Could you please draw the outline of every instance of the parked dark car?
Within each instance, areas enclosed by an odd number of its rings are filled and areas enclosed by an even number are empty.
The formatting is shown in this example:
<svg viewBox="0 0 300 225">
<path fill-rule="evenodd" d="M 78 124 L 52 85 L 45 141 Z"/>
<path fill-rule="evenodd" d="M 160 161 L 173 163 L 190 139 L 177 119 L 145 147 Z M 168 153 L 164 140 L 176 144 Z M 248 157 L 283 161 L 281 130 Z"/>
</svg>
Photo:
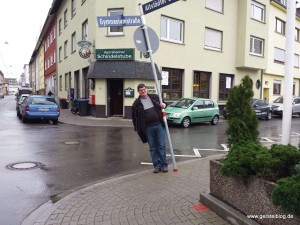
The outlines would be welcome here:
<svg viewBox="0 0 300 225">
<path fill-rule="evenodd" d="M 52 97 L 48 96 L 34 95 L 30 95 L 32 96 L 27 97 L 20 106 L 20 112 L 22 120 L 23 124 L 24 123 L 30 120 L 49 120 L 53 121 L 53 124 L 57 124 L 59 116 L 60 116 L 60 108 L 56 102 Z"/>
<path fill-rule="evenodd" d="M 253 110 L 256 114 L 257 118 L 261 119 L 262 118 L 266 118 L 264 119 L 270 120 L 272 117 L 272 106 L 268 103 L 265 101 L 261 99 L 251 99 L 251 105 Z M 226 108 L 224 108 L 223 112 L 223 116 L 226 120 L 227 118 L 227 112 Z"/>
<path fill-rule="evenodd" d="M 280 97 L 279 97 L 272 103 L 273 107 L 273 114 L 276 115 L 282 116 L 283 114 L 283 100 L 284 100 L 282 96 Z M 292 115 L 299 115 L 300 117 L 300 97 L 293 96 L 292 101 Z"/>
</svg>

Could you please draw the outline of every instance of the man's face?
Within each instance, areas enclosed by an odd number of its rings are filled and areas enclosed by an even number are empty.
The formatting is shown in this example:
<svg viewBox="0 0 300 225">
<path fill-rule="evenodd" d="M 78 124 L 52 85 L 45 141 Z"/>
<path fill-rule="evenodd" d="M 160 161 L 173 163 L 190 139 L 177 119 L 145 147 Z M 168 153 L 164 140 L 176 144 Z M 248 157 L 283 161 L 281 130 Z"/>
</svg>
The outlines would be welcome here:
<svg viewBox="0 0 300 225">
<path fill-rule="evenodd" d="M 141 87 L 143 88 L 139 88 L 138 93 L 139 91 L 139 95 L 143 98 L 145 98 L 147 95 L 147 91 L 146 87 Z"/>
</svg>

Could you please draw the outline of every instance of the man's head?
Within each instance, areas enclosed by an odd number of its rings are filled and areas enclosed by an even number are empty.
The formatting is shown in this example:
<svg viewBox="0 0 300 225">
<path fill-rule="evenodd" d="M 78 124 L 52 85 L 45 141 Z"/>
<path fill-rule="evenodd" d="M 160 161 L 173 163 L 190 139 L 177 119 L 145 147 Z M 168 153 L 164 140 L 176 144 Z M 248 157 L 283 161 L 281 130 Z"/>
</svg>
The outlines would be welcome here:
<svg viewBox="0 0 300 225">
<path fill-rule="evenodd" d="M 145 98 L 147 95 L 147 90 L 146 86 L 142 83 L 141 83 L 137 86 L 137 90 L 139 94 L 142 98 Z"/>
</svg>

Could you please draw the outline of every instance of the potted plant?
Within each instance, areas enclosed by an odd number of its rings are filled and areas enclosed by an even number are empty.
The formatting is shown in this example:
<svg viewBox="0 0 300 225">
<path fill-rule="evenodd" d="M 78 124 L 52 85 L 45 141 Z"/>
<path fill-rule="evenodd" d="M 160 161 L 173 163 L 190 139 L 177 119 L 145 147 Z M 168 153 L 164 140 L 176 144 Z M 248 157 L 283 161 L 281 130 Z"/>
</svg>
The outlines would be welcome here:
<svg viewBox="0 0 300 225">
<path fill-rule="evenodd" d="M 236 86 L 231 89 L 226 107 L 228 115 L 228 127 L 226 131 L 228 138 L 229 151 L 227 155 L 224 159 L 217 161 L 211 161 L 210 166 L 210 194 L 225 203 L 231 206 L 261 224 L 280 225 L 284 224 L 289 225 L 300 224 L 300 153 L 299 149 L 291 145 L 272 145 L 270 149 L 261 145 L 258 140 L 258 123 L 257 118 L 250 105 L 250 100 L 253 96 L 252 82 L 249 76 L 245 76 L 240 85 Z"/>
</svg>

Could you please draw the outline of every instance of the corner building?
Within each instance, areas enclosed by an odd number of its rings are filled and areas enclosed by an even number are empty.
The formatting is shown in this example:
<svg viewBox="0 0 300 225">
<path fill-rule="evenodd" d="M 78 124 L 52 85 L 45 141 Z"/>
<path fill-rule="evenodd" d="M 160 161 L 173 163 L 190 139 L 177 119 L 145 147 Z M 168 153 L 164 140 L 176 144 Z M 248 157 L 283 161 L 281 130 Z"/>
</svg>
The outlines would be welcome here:
<svg viewBox="0 0 300 225">
<path fill-rule="evenodd" d="M 159 39 L 159 48 L 153 55 L 156 65 L 163 99 L 167 102 L 171 102 L 183 97 L 201 97 L 210 98 L 217 101 L 222 109 L 226 103 L 230 88 L 238 84 L 245 75 L 249 75 L 253 81 L 255 97 L 268 99 L 270 101 L 275 99 L 272 88 L 267 92 L 268 85 L 274 82 L 273 76 L 283 78 L 282 69 L 278 72 L 272 69 L 273 63 L 273 43 L 273 25 L 274 16 L 279 8 L 281 13 L 285 14 L 285 6 L 279 1 L 259 0 L 255 1 L 249 0 L 207 0 L 203 1 L 189 0 L 181 0 L 145 15 L 147 25 L 154 30 Z M 103 117 L 120 116 L 124 118 L 131 118 L 131 105 L 138 94 L 136 90 L 137 85 L 142 82 L 146 84 L 150 92 L 157 92 L 151 69 L 150 59 L 136 49 L 134 42 L 134 33 L 137 27 L 133 26 L 98 28 L 97 16 L 140 16 L 139 3 L 144 4 L 150 1 L 142 0 L 138 1 L 134 0 L 127 1 L 117 0 L 54 0 L 49 14 L 56 13 L 57 41 L 57 66 L 58 96 L 62 98 L 90 98 L 90 113 L 96 117 Z M 295 68 L 296 77 L 295 84 L 295 92 L 299 94 L 299 68 Z M 92 54 L 87 58 L 82 58 L 82 55 L 88 54 L 88 49 Z"/>
</svg>

